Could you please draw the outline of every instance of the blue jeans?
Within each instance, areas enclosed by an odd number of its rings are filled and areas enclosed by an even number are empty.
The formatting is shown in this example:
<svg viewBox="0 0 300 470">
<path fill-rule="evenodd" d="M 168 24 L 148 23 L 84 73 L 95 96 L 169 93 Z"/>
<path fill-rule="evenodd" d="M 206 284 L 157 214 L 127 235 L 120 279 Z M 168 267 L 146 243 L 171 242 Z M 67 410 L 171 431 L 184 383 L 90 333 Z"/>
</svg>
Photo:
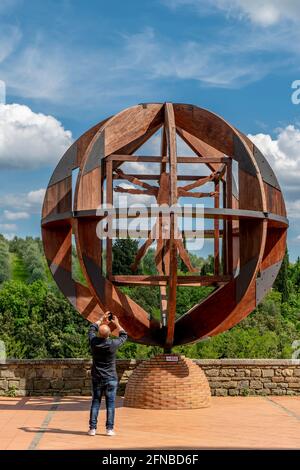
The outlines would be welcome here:
<svg viewBox="0 0 300 470">
<path fill-rule="evenodd" d="M 89 425 L 90 429 L 96 429 L 98 417 L 101 401 L 102 396 L 105 395 L 106 405 L 106 429 L 113 429 L 114 425 L 115 407 L 115 401 L 118 383 L 117 380 L 112 380 L 104 384 L 94 378 L 92 381 L 92 402 L 91 406 L 90 415 Z"/>
</svg>

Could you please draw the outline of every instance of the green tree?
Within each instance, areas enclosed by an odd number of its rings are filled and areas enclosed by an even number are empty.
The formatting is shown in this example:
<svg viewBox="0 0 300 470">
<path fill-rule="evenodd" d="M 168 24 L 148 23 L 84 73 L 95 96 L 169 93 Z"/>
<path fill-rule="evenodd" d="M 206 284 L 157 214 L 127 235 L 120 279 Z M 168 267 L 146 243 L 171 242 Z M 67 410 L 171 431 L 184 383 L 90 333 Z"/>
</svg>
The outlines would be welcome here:
<svg viewBox="0 0 300 470">
<path fill-rule="evenodd" d="M 48 285 L 40 280 L 27 285 L 20 281 L 6 281 L 0 291 L 0 338 L 5 344 L 8 357 L 25 358 L 68 357 L 88 357 L 89 351 L 87 337 L 88 322 L 82 318 L 55 288 L 49 289 Z"/>
<path fill-rule="evenodd" d="M 0 234 L 0 284 L 5 281 L 9 279 L 10 275 L 9 252 L 9 247 L 8 243 L 3 236 L 3 235 Z"/>
<path fill-rule="evenodd" d="M 114 242 L 112 251 L 113 255 L 112 270 L 114 275 L 127 275 L 132 274 L 131 266 L 134 261 L 138 248 L 138 241 L 130 238 L 126 239 L 118 239 Z"/>
<path fill-rule="evenodd" d="M 281 267 L 275 282 L 274 286 L 282 295 L 282 302 L 287 302 L 289 299 L 289 297 L 291 289 L 291 283 L 289 277 L 289 258 L 288 249 L 286 248 L 285 256 L 284 256 Z"/>
<path fill-rule="evenodd" d="M 208 255 L 208 256 L 207 260 L 205 260 L 201 268 L 201 275 L 212 275 L 214 272 L 214 258 L 212 255 Z"/>
<path fill-rule="evenodd" d="M 25 268 L 28 275 L 28 282 L 33 282 L 39 280 L 47 280 L 47 274 L 46 261 L 42 251 L 42 247 L 40 239 L 36 238 L 28 237 L 27 236 L 25 240 L 17 237 L 15 237 L 10 243 L 10 251 L 17 254 L 22 260 Z"/>
</svg>

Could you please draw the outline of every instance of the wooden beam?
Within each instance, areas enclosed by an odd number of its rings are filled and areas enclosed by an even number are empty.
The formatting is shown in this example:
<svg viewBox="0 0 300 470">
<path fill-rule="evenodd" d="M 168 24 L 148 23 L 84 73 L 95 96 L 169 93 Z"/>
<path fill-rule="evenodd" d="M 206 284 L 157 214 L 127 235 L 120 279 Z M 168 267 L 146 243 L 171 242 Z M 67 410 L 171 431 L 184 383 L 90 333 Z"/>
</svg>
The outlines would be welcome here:
<svg viewBox="0 0 300 470">
<path fill-rule="evenodd" d="M 220 230 L 220 226 L 219 219 L 215 218 L 214 221 L 214 273 L 215 275 L 219 275 L 219 263 L 220 265 L 219 258 L 219 250 Z M 215 185 L 215 189 L 214 206 L 217 210 L 219 208 L 220 204 L 220 182 L 216 180 Z"/>
<path fill-rule="evenodd" d="M 233 270 L 233 237 L 232 224 L 232 220 L 228 219 L 227 224 L 227 249 L 228 267 L 228 274 L 232 274 Z M 232 161 L 230 158 L 227 165 L 226 174 L 226 187 L 227 193 L 226 198 L 227 208 L 232 209 Z"/>
<path fill-rule="evenodd" d="M 165 125 L 163 125 L 161 133 L 161 150 L 160 155 L 163 156 L 167 154 L 167 139 L 166 134 Z M 165 172 L 166 170 L 166 162 L 162 162 L 161 165 L 161 173 Z"/>
<path fill-rule="evenodd" d="M 127 174 L 127 176 L 131 177 L 135 177 L 139 179 L 140 180 L 144 180 L 157 181 L 160 179 L 161 175 L 143 174 Z M 177 175 L 177 180 L 180 181 L 196 181 L 204 179 L 206 180 L 208 176 L 188 175 Z M 113 180 L 117 180 L 124 179 L 114 173 L 113 176 Z"/>
<path fill-rule="evenodd" d="M 161 157 L 159 156 L 149 156 L 127 155 L 112 154 L 105 158 L 108 161 L 113 160 L 111 161 L 128 162 L 137 162 L 168 163 L 170 159 L 166 156 Z M 206 163 L 204 164 L 211 163 L 227 163 L 229 157 L 212 157 L 214 156 L 200 158 L 196 157 L 186 156 L 177 156 L 177 163 L 190 163 L 197 164 Z"/>
<path fill-rule="evenodd" d="M 109 204 L 113 205 L 113 178 L 112 180 L 113 165 L 112 161 L 107 161 L 106 164 L 106 203 Z M 108 237 L 106 239 L 106 276 L 108 277 L 112 275 L 112 239 Z"/>
<path fill-rule="evenodd" d="M 173 212 L 170 217 L 170 238 L 169 243 L 170 265 L 168 295 L 168 314 L 167 323 L 166 346 L 167 349 L 171 348 L 174 340 L 174 334 L 176 314 L 176 301 L 177 279 L 177 247 L 175 243 L 175 235 L 177 232 L 177 217 Z M 165 103 L 165 122 L 166 134 L 168 145 L 170 172 L 170 196 L 169 203 L 171 206 L 177 204 L 177 165 L 176 130 L 173 106 L 171 103 Z"/>
<path fill-rule="evenodd" d="M 169 270 L 169 245 L 164 249 L 162 240 L 157 240 L 157 257 L 158 265 L 157 263 L 158 272 L 160 273 L 164 270 L 168 272 Z M 159 287 L 160 291 L 160 308 L 162 325 L 165 327 L 167 326 L 168 307 L 168 300 L 167 287 L 164 285 Z M 167 154 L 168 148 L 167 138 L 165 125 L 163 125 L 161 135 L 161 144 L 160 153 L 161 157 Z M 161 174 L 166 173 L 167 167 L 166 162 L 161 162 L 160 168 L 159 183 L 161 180 Z M 162 230 L 162 217 L 160 214 L 158 222 L 160 233 Z M 160 199 L 162 189 L 160 189 L 159 193 Z M 163 235 L 159 233 L 159 237 Z"/>
<path fill-rule="evenodd" d="M 222 223 L 223 225 L 223 230 L 221 231 L 222 235 L 222 270 L 223 274 L 227 273 L 228 272 L 227 265 L 227 220 L 223 219 Z M 223 208 L 227 207 L 226 206 L 226 182 L 224 179 L 222 182 L 222 198 Z"/>
<path fill-rule="evenodd" d="M 208 155 L 213 153 L 215 156 L 223 157 L 223 153 L 212 147 L 200 139 L 191 134 L 185 130 L 177 126 L 177 132 L 184 141 L 198 156 L 201 160 Z M 212 170 L 218 170 L 220 166 L 214 163 L 207 163 L 207 166 Z"/>
<path fill-rule="evenodd" d="M 169 275 L 156 275 L 152 276 L 144 275 L 113 275 L 108 279 L 116 285 L 148 285 L 163 286 L 167 286 L 169 281 Z M 206 286 L 220 284 L 225 284 L 231 280 L 231 276 L 227 275 L 201 276 L 190 275 L 188 276 L 177 276 L 177 285 L 184 286 Z"/>
</svg>

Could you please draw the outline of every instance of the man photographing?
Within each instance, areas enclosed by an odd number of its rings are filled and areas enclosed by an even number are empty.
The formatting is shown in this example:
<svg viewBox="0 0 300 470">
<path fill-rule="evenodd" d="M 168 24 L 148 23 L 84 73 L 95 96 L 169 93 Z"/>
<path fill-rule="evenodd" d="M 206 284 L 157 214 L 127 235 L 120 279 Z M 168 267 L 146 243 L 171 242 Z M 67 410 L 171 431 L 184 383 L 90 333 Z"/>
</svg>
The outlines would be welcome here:
<svg viewBox="0 0 300 470">
<path fill-rule="evenodd" d="M 116 370 L 116 354 L 117 350 L 127 339 L 127 334 L 120 325 L 117 317 L 110 314 L 105 314 L 100 320 L 90 326 L 89 333 L 88 332 L 93 361 L 91 372 L 92 380 L 92 390 L 93 390 L 88 433 L 91 436 L 95 436 L 97 427 L 98 416 L 102 397 L 104 394 L 106 402 L 106 433 L 109 437 L 115 435 L 114 428 L 115 401 L 118 383 L 118 378 Z M 118 334 L 118 338 L 110 339 L 111 331 L 110 324 L 114 333 Z"/>
</svg>

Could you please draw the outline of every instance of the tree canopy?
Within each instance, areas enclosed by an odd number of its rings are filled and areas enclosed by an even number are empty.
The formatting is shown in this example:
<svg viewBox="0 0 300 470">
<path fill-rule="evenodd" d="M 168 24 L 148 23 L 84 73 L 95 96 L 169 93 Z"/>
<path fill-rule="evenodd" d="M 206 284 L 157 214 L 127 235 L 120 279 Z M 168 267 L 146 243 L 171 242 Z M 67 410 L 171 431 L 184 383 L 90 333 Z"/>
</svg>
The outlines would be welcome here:
<svg viewBox="0 0 300 470">
<path fill-rule="evenodd" d="M 89 357 L 90 353 L 87 338 L 89 323 L 80 316 L 58 290 L 51 277 L 42 251 L 41 240 L 28 237 L 24 239 L 15 237 L 11 242 L 0 235 L 0 338 L 5 344 L 8 357 L 22 358 L 71 357 Z M 228 358 L 232 357 L 245 358 L 290 358 L 292 353 L 292 342 L 300 337 L 300 258 L 294 263 L 290 263 L 287 252 L 280 272 L 272 290 L 254 312 L 232 329 L 213 338 L 190 345 L 177 347 L 173 350 L 191 357 L 200 358 Z M 113 251 L 113 270 L 119 274 L 131 274 L 130 266 L 138 249 L 138 242 L 129 239 L 115 241 Z M 159 318 L 159 292 L 157 287 L 134 286 L 121 288 L 150 313 L 152 317 Z M 189 308 L 210 294 L 212 288 L 204 287 L 177 287 L 177 316 L 184 314 Z M 128 342 L 119 350 L 119 357 L 129 358 L 140 357 L 149 357 L 161 349 Z M 145 274 L 156 274 L 154 249 L 150 247 L 139 268 Z M 192 253 L 193 262 L 202 274 L 210 274 L 212 269 L 212 258 L 203 259 Z M 73 275 L 82 282 L 83 278 L 75 252 L 73 250 Z"/>
</svg>

